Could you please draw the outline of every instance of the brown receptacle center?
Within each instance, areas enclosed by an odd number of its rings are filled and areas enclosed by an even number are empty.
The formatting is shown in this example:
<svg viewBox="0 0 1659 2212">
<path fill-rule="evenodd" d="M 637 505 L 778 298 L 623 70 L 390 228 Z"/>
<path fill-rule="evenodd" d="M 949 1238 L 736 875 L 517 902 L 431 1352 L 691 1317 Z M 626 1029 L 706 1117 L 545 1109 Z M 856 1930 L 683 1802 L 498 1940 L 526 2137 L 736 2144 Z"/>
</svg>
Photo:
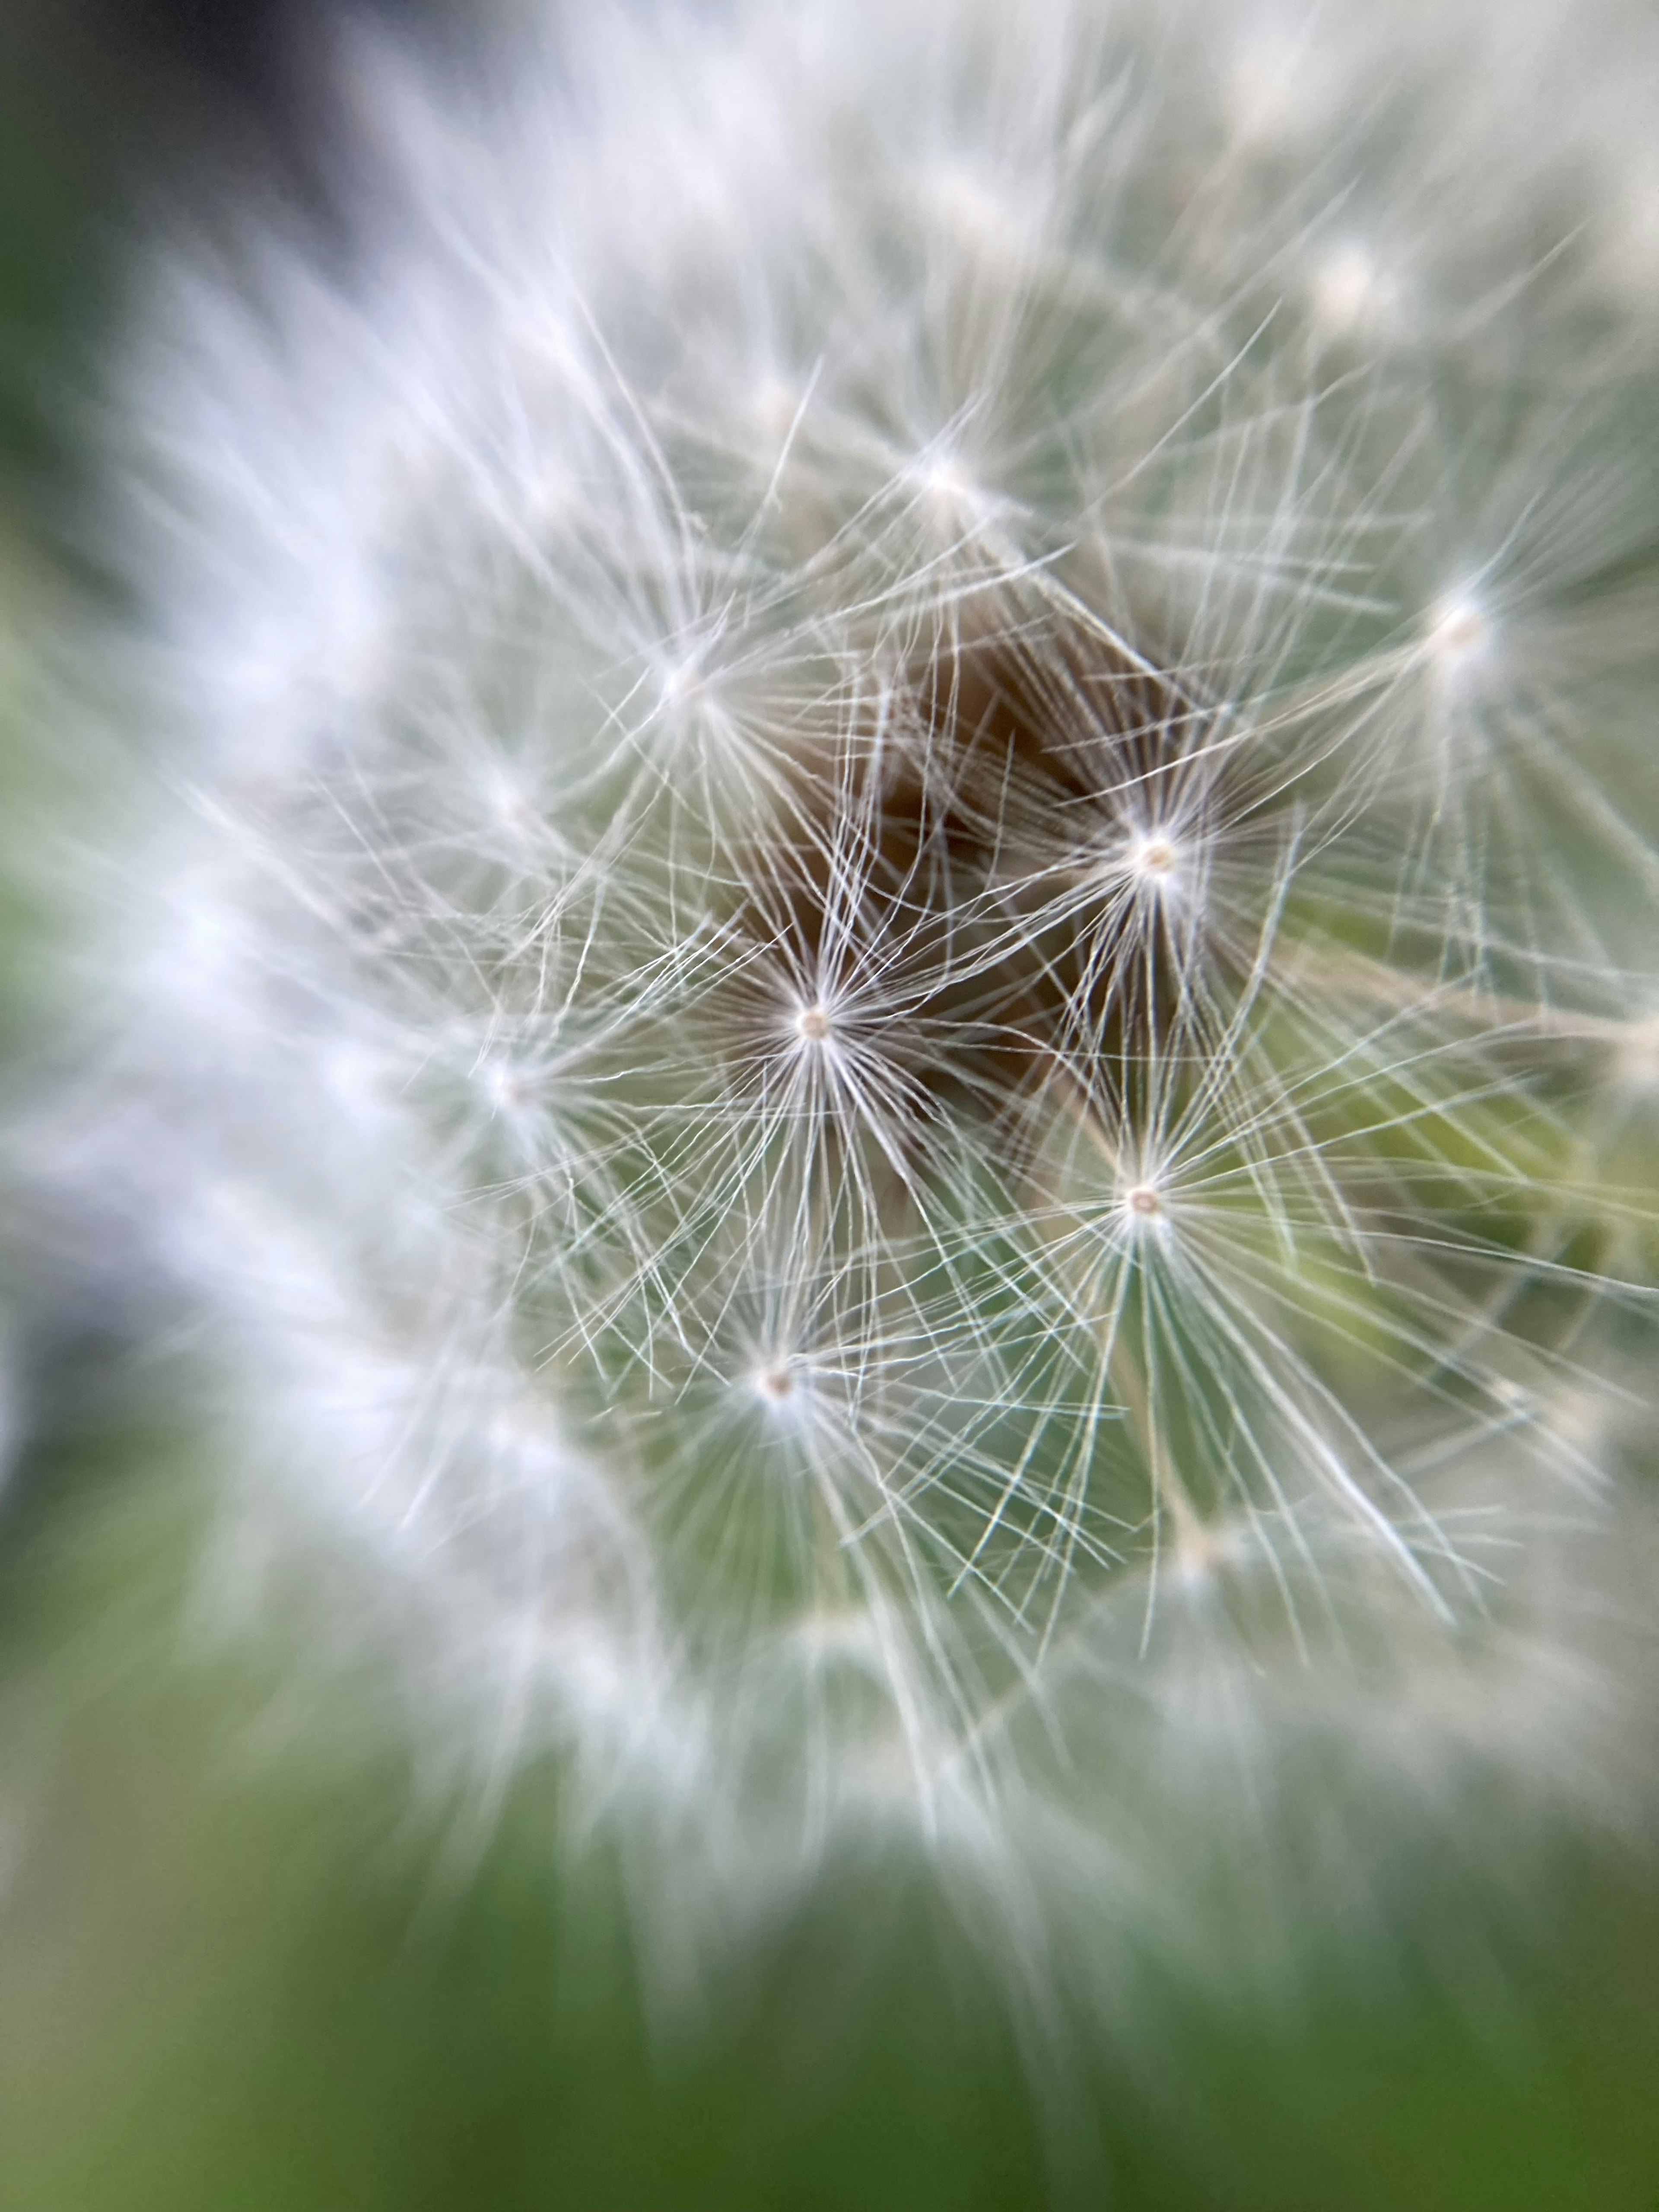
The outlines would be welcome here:
<svg viewBox="0 0 1659 2212">
<path fill-rule="evenodd" d="M 860 1152 L 860 1190 L 884 1208 L 910 1204 L 912 1151 L 938 1139 L 940 1106 L 1006 1137 L 1005 1170 L 1036 1166 L 1043 1145 L 1040 1105 L 1062 1066 L 1080 1083 L 1088 1115 L 1134 1121 L 1147 1068 L 1183 1090 L 1199 1077 L 1167 1044 L 1181 1013 L 1199 918 L 1193 864 L 1209 797 L 1206 709 L 1180 682 L 1091 623 L 1011 592 L 1006 603 L 977 603 L 967 635 L 954 627 L 882 689 L 884 720 L 835 734 L 822 774 L 802 775 L 790 834 L 764 848 L 733 922 L 756 956 L 756 986 L 732 995 L 730 1049 L 745 1083 L 789 1075 L 805 1085 L 795 1103 L 818 1170 Z M 1164 1207 L 1119 1196 L 1123 1210 L 1150 1218 Z"/>
</svg>

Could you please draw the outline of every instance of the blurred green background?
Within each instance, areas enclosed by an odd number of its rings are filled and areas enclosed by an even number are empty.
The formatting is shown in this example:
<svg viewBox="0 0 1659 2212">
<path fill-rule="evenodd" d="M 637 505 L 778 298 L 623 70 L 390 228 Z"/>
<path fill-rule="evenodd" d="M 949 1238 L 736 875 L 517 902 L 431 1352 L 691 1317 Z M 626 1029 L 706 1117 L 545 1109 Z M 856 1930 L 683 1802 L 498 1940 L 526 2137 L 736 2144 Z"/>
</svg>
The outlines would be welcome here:
<svg viewBox="0 0 1659 2212">
<path fill-rule="evenodd" d="M 1501 1900 L 1449 1963 L 1432 1899 L 1382 1961 L 1335 1954 L 1273 1996 L 1146 1985 L 1130 2036 L 1075 2030 L 1075 2075 L 1055 2079 L 1018 2046 L 990 1979 L 927 1887 L 894 1867 L 866 1867 L 810 1903 L 696 2024 L 649 2025 L 619 1871 L 559 1850 L 556 1779 L 531 1775 L 461 1881 L 406 1769 L 370 1725 L 319 1735 L 294 1717 L 281 1649 L 208 1636 L 190 1597 L 209 1470 L 110 1316 L 56 1312 L 3 1222 L 5 1291 L 29 1370 L 27 1444 L 0 1501 L 0 2212 L 723 2212 L 1095 2205 L 1187 2212 L 1656 2212 L 1659 2194 L 1659 1881 L 1638 1844 L 1559 1841 L 1526 1899 Z M 28 6 L 6 0 L 0 40 L 0 627 L 27 625 L 32 607 L 91 604 L 105 587 L 87 537 L 90 404 L 139 221 L 256 168 L 329 222 L 330 142 L 306 93 L 308 16 L 297 8 Z M 25 1094 L 46 1038 L 29 994 L 27 902 L 0 902 L 8 1100 Z M 0 698 L 0 743 L 18 742 L 16 695 Z"/>
</svg>

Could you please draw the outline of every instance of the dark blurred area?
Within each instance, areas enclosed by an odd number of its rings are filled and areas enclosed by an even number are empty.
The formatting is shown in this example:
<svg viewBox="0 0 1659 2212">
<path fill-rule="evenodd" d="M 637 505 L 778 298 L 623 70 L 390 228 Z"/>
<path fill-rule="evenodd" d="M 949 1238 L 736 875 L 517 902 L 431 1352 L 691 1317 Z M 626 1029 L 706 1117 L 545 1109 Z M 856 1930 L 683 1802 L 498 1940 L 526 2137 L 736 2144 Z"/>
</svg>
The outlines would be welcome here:
<svg viewBox="0 0 1659 2212">
<path fill-rule="evenodd" d="M 188 71 L 220 88 L 280 127 L 294 121 L 296 75 L 307 28 L 318 12 L 313 0 L 82 0 L 88 27 L 107 45 L 142 62 L 146 58 Z"/>
<path fill-rule="evenodd" d="M 345 245 L 349 138 L 330 95 L 330 27 L 341 13 L 325 0 L 9 0 L 0 13 L 0 495 L 11 522 L 64 547 L 64 508 L 90 449 L 76 429 L 96 388 L 96 363 L 118 305 L 125 258 L 136 235 L 171 204 L 199 214 L 240 188 L 280 198 L 287 219 L 311 224 L 326 250 Z M 447 0 L 361 0 L 351 13 L 430 39 L 462 21 Z"/>
<path fill-rule="evenodd" d="M 316 28 L 316 9 L 270 0 L 219 5 L 181 0 L 12 0 L 0 15 L 0 497 L 9 530 L 58 540 L 85 448 L 76 426 L 88 403 L 121 273 L 123 248 L 143 197 L 228 160 L 282 165 L 298 180 L 315 174 L 316 116 L 302 89 L 307 33 Z"/>
</svg>

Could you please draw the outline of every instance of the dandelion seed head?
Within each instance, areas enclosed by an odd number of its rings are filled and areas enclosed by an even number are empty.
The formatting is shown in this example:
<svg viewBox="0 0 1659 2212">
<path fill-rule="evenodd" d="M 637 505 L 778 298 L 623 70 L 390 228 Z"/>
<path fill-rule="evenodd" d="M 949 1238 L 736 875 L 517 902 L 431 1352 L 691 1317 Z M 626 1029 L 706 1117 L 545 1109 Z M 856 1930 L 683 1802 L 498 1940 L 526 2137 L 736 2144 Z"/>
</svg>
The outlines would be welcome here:
<svg viewBox="0 0 1659 2212">
<path fill-rule="evenodd" d="M 1645 1299 L 1616 1098 L 1659 1089 L 1646 975 L 1606 916 L 1651 895 L 1658 839 L 1626 796 L 1651 620 L 1646 521 L 1606 497 L 1647 416 L 1634 308 L 1545 222 L 1590 173 L 1584 126 L 1523 92 L 1488 185 L 1467 192 L 1443 123 L 1488 31 L 1390 12 L 1407 58 L 1374 83 L 1369 33 L 1262 9 L 1114 17 L 1047 0 L 1012 27 L 981 9 L 748 8 L 635 23 L 608 7 L 571 26 L 556 130 L 540 59 L 489 97 L 398 74 L 374 269 L 325 282 L 298 241 L 267 239 L 235 288 L 204 272 L 137 374 L 131 441 L 168 497 L 134 499 L 161 538 L 160 834 L 105 869 L 125 885 L 106 1059 L 63 1157 L 198 1303 L 250 1498 L 293 1495 L 396 1589 L 409 1667 L 453 1680 L 464 1736 L 571 1760 L 583 1817 L 639 1820 L 641 1889 L 665 1899 L 695 1863 L 714 1930 L 732 1885 L 780 1904 L 860 1820 L 986 1882 L 1022 1943 L 1075 1872 L 1082 1915 L 1167 1880 L 1122 1809 L 1158 1798 L 1183 1834 L 1240 1765 L 1299 1838 L 1366 1835 L 1333 1801 L 1447 1810 L 1486 1758 L 1547 1787 L 1548 1728 L 1514 1722 L 1528 1686 L 1596 1674 L 1546 1505 L 1553 1483 L 1612 1513 L 1618 1453 L 1592 1409 Z M 1221 57 L 1207 92 L 1175 57 Z"/>
</svg>

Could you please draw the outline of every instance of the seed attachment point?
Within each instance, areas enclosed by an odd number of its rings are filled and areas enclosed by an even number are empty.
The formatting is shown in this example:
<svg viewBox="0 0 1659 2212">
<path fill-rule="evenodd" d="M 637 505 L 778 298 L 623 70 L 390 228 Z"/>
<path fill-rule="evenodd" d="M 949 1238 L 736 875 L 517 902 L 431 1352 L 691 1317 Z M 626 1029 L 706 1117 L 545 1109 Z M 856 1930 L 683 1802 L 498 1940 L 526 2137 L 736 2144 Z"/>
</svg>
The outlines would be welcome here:
<svg viewBox="0 0 1659 2212">
<path fill-rule="evenodd" d="M 1153 884 L 1161 883 L 1171 875 L 1178 866 L 1179 848 L 1170 838 L 1161 833 L 1154 833 L 1139 839 L 1130 850 L 1130 865 L 1136 875 Z"/>
<path fill-rule="evenodd" d="M 1490 653 L 1493 641 L 1493 625 L 1487 613 L 1474 596 L 1462 590 L 1445 594 L 1430 609 L 1425 621 L 1425 648 L 1432 664 L 1443 678 L 1460 679 L 1472 673 Z"/>
</svg>

